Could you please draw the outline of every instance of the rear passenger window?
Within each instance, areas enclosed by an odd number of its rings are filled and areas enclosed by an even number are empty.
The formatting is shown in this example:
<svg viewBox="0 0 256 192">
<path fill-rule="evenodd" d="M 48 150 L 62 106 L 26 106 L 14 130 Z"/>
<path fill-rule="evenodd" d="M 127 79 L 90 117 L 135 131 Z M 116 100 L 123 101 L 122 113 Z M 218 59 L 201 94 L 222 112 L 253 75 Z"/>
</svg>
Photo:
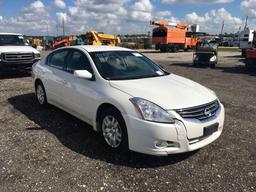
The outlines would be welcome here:
<svg viewBox="0 0 256 192">
<path fill-rule="evenodd" d="M 68 51 L 66 50 L 62 50 L 64 51 L 58 51 L 50 55 L 48 59 L 48 65 L 58 69 L 63 70 L 66 68 L 66 60 L 68 53 Z"/>
<path fill-rule="evenodd" d="M 67 71 L 72 73 L 76 70 L 86 70 L 92 73 L 92 71 L 89 60 L 88 59 L 82 52 L 78 51 L 73 51 L 69 57 L 67 64 Z"/>
</svg>

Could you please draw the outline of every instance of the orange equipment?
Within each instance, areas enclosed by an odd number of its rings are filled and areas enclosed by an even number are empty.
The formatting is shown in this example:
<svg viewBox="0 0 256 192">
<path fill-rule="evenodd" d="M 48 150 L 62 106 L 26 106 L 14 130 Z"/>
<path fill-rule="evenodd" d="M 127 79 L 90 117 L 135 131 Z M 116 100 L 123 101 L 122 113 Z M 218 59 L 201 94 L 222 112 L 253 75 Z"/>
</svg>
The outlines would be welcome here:
<svg viewBox="0 0 256 192">
<path fill-rule="evenodd" d="M 52 49 L 56 49 L 60 47 L 69 46 L 70 46 L 70 41 L 66 38 L 62 40 L 57 42 L 53 43 L 51 47 Z"/>
<path fill-rule="evenodd" d="M 249 68 L 256 67 L 256 37 L 255 34 L 252 42 L 252 47 L 251 49 L 247 49 L 245 52 L 245 58 L 246 58 L 245 60 L 246 68 Z M 256 32 L 255 30 L 254 35 Z"/>
<path fill-rule="evenodd" d="M 198 42 L 198 38 L 193 37 L 193 32 L 189 32 L 189 29 L 193 27 L 194 30 L 199 25 L 180 24 L 168 22 L 158 21 L 150 21 L 150 25 L 154 25 L 159 26 L 153 29 L 152 38 L 152 42 L 155 46 L 155 49 L 158 50 L 160 49 L 161 52 L 167 52 L 171 50 L 171 51 L 176 52 L 180 49 L 184 49 L 185 50 L 196 47 L 196 46 Z"/>
</svg>

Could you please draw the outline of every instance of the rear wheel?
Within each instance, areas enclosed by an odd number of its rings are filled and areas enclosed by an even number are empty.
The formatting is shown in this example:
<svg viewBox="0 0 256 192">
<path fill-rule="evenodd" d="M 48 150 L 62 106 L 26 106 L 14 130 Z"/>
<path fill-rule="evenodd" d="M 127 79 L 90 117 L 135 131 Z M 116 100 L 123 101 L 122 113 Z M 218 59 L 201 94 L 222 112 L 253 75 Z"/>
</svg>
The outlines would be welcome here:
<svg viewBox="0 0 256 192">
<path fill-rule="evenodd" d="M 173 47 L 173 51 L 174 53 L 178 52 L 179 48 L 178 46 L 174 45 Z"/>
<path fill-rule="evenodd" d="M 167 52 L 167 47 L 163 46 L 160 47 L 160 52 Z"/>
<path fill-rule="evenodd" d="M 127 151 L 128 149 L 128 137 L 125 122 L 120 112 L 113 108 L 107 108 L 102 114 L 100 120 L 102 135 L 104 142 L 109 148 L 115 151 Z"/>
<path fill-rule="evenodd" d="M 245 65 L 247 69 L 249 69 L 253 68 L 253 59 L 246 59 L 245 64 L 247 65 Z"/>
<path fill-rule="evenodd" d="M 38 82 L 36 85 L 35 90 L 36 88 L 36 97 L 39 104 L 40 105 L 44 107 L 48 105 L 46 93 L 43 85 L 41 82 Z"/>
</svg>

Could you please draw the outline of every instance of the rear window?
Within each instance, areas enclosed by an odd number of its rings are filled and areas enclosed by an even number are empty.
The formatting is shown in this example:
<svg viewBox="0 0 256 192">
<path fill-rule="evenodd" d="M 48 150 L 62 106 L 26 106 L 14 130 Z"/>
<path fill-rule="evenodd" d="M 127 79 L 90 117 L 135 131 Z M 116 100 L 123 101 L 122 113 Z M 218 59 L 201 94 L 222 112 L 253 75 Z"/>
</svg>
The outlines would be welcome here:
<svg viewBox="0 0 256 192">
<path fill-rule="evenodd" d="M 66 67 L 66 59 L 68 55 L 68 51 L 66 50 L 62 50 L 55 52 L 50 55 L 49 56 L 47 62 L 48 65 L 55 68 L 62 70 L 64 70 Z"/>
</svg>

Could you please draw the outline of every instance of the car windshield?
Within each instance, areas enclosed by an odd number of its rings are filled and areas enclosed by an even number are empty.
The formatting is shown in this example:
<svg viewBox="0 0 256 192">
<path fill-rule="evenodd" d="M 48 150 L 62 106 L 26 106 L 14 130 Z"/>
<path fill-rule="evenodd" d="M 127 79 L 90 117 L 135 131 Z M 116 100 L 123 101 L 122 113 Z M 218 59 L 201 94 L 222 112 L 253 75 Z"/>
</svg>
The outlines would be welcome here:
<svg viewBox="0 0 256 192">
<path fill-rule="evenodd" d="M 21 46 L 25 45 L 23 36 L 17 35 L 0 35 L 0 46 L 8 46 L 6 45 L 11 46 L 9 45 L 14 46 Z"/>
<path fill-rule="evenodd" d="M 154 63 L 149 59 L 137 52 L 125 51 L 106 51 L 102 52 L 94 52 L 90 53 L 91 56 L 99 72 L 102 77 L 108 80 L 123 80 L 134 79 L 154 77 L 164 76 L 170 74 L 165 71 L 158 65 Z"/>
</svg>

